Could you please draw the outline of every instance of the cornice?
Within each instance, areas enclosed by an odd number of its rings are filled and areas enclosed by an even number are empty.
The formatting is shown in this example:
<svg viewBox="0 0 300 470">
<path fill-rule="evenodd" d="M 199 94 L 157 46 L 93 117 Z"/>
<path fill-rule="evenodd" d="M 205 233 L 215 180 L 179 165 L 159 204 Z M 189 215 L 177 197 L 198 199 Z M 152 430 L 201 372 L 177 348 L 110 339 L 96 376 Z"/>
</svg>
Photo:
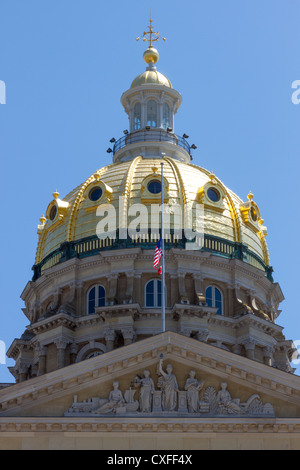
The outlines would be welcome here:
<svg viewBox="0 0 300 470">
<path fill-rule="evenodd" d="M 133 433 L 147 433 L 151 432 L 160 433 L 194 433 L 208 435 L 219 433 L 230 433 L 231 436 L 252 433 L 266 434 L 273 433 L 282 438 L 289 436 L 299 440 L 300 432 L 300 419 L 296 418 L 259 418 L 259 420 L 248 418 L 191 418 L 188 420 L 185 418 L 178 418 L 174 419 L 165 417 L 159 418 L 146 418 L 142 416 L 136 418 L 122 417 L 121 419 L 102 417 L 101 419 L 97 418 L 89 417 L 82 418 L 76 417 L 41 418 L 37 417 L 27 418 L 28 417 L 8 418 L 0 417 L 0 432 L 25 434 L 30 433 L 52 433 L 71 432 L 75 434 L 83 432 L 96 433 L 106 433 L 110 432 L 119 433 L 121 438 L 126 432 Z"/>
</svg>

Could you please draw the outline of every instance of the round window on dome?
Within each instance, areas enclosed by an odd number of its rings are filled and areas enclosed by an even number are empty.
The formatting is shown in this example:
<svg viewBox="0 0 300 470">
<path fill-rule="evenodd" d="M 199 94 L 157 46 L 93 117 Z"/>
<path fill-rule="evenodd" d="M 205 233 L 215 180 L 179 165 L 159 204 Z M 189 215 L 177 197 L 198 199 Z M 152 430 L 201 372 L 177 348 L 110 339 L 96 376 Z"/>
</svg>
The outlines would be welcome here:
<svg viewBox="0 0 300 470">
<path fill-rule="evenodd" d="M 147 187 L 149 192 L 153 194 L 157 194 L 161 193 L 161 182 L 158 180 L 153 180 L 149 182 Z"/>
<path fill-rule="evenodd" d="M 253 207 L 252 206 L 250 212 L 252 220 L 255 222 L 257 221 L 257 213 Z"/>
<path fill-rule="evenodd" d="M 94 202 L 100 199 L 102 195 L 102 189 L 99 187 L 94 187 L 89 193 L 89 199 Z"/>
<path fill-rule="evenodd" d="M 220 195 L 219 191 L 217 189 L 210 187 L 207 191 L 207 195 L 209 199 L 213 202 L 217 202 L 219 201 L 221 196 Z"/>
<path fill-rule="evenodd" d="M 49 217 L 52 222 L 55 218 L 57 214 L 57 208 L 55 204 L 52 208 L 51 208 Z"/>
</svg>

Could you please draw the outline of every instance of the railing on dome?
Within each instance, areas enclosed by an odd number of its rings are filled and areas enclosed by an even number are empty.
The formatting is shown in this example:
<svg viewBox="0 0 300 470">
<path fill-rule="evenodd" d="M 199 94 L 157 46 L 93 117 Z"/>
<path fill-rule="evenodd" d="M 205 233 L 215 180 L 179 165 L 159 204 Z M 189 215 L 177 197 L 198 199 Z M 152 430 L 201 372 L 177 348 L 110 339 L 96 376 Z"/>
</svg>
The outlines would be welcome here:
<svg viewBox="0 0 300 470">
<path fill-rule="evenodd" d="M 118 231 L 115 238 L 100 239 L 96 236 L 85 238 L 77 241 L 65 242 L 56 250 L 48 255 L 38 264 L 33 266 L 34 275 L 32 280 L 35 281 L 48 269 L 72 258 L 83 258 L 99 254 L 102 251 L 116 249 L 124 249 L 133 248 L 138 246 L 144 249 L 154 250 L 159 239 L 160 235 L 150 232 L 148 233 L 138 234 L 133 238 L 119 239 Z M 266 277 L 273 283 L 272 274 L 273 270 L 271 266 L 266 265 L 262 259 L 241 243 L 233 242 L 217 237 L 205 234 L 204 237 L 203 245 L 200 251 L 205 252 L 210 252 L 215 255 L 231 259 L 238 259 L 265 272 Z M 165 237 L 165 249 L 176 248 L 185 249 L 187 240 L 183 235 L 182 239 L 171 230 Z"/>
<path fill-rule="evenodd" d="M 158 129 L 159 130 L 151 129 L 144 129 L 125 135 L 116 141 L 113 148 L 113 155 L 122 148 L 126 146 L 131 144 L 145 142 L 149 141 L 158 142 L 164 142 L 179 146 L 180 147 L 190 154 L 190 146 L 186 139 L 173 133 L 166 130 Z"/>
</svg>

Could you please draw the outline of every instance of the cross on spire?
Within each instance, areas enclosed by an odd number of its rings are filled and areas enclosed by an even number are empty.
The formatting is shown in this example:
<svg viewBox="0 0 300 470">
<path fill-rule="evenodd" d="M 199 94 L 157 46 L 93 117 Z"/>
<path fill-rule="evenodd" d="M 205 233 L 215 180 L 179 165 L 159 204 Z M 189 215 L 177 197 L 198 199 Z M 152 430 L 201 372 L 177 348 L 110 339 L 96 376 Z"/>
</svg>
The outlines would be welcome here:
<svg viewBox="0 0 300 470">
<path fill-rule="evenodd" d="M 160 36 L 159 37 L 159 32 L 154 32 L 153 30 L 152 23 L 153 21 L 151 17 L 151 13 L 150 11 L 149 27 L 148 25 L 149 30 L 148 31 L 144 31 L 143 35 L 136 38 L 137 41 L 139 41 L 142 37 L 143 41 L 147 41 L 150 43 L 149 47 L 151 47 L 153 46 L 153 42 L 157 42 L 159 40 Z M 160 38 L 164 41 L 166 41 L 166 38 L 164 37 Z"/>
</svg>

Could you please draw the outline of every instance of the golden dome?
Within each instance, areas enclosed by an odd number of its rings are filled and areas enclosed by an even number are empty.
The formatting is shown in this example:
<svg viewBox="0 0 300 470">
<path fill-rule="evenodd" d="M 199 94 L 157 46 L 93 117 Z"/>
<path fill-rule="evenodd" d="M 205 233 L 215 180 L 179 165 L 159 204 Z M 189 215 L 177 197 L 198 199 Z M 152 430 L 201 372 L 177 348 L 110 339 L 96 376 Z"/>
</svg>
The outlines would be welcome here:
<svg viewBox="0 0 300 470">
<path fill-rule="evenodd" d="M 205 248 L 222 256 L 235 257 L 237 252 L 241 254 L 239 258 L 260 269 L 264 270 L 270 265 L 268 251 L 265 239 L 265 232 L 259 210 L 253 200 L 244 202 L 224 185 L 215 175 L 202 168 L 189 163 L 180 162 L 168 157 L 160 158 L 144 158 L 140 156 L 128 161 L 111 164 L 100 169 L 63 199 L 56 198 L 51 201 L 46 212 L 47 222 L 39 228 L 39 240 L 35 264 L 42 266 L 42 271 L 59 261 L 59 254 L 62 249 L 62 244 L 69 243 L 78 254 L 85 250 L 86 243 L 97 243 L 96 229 L 100 219 L 96 212 L 97 208 L 108 203 L 115 207 L 117 219 L 116 227 L 120 227 L 119 214 L 119 197 L 124 197 L 127 211 L 134 204 L 143 204 L 149 207 L 152 203 L 160 204 L 160 197 L 151 195 L 147 190 L 148 181 L 160 178 L 160 163 L 164 161 L 165 195 L 165 202 L 171 205 L 178 204 L 184 210 L 184 204 L 197 202 L 204 205 L 204 233 L 207 238 Z M 52 205 L 57 207 L 56 216 L 52 221 L 50 217 Z M 251 216 L 254 212 L 257 216 L 255 221 Z M 92 195 L 96 197 L 94 202 Z"/>
<path fill-rule="evenodd" d="M 137 76 L 133 81 L 131 85 L 131 88 L 136 87 L 142 85 L 154 84 L 161 85 L 171 88 L 172 88 L 172 85 L 170 81 L 167 77 L 156 70 L 152 69 L 154 70 L 147 70 L 143 73 Z"/>
</svg>

